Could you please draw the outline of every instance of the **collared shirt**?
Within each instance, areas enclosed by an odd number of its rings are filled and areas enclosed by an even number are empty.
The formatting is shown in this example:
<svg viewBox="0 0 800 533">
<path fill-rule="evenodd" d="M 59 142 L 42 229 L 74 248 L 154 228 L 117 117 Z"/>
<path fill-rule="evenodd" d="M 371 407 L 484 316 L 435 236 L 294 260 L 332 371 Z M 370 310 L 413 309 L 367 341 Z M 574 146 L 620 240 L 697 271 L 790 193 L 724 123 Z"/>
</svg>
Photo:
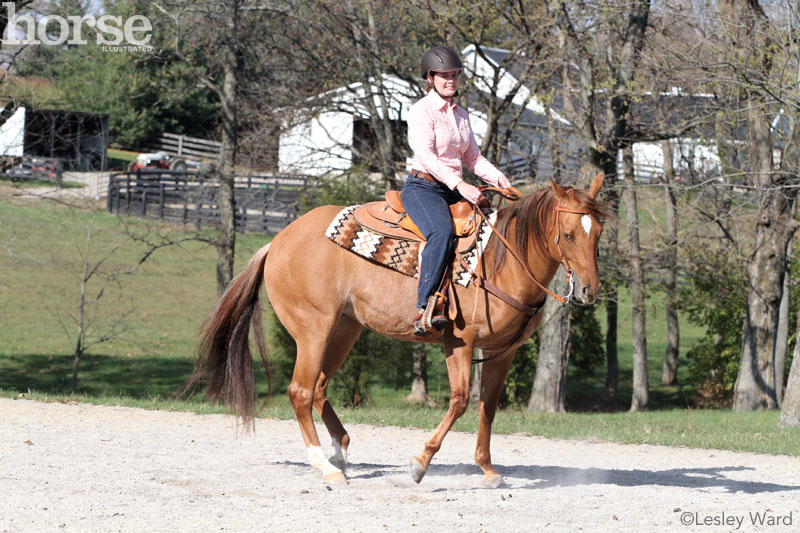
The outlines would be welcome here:
<svg viewBox="0 0 800 533">
<path fill-rule="evenodd" d="M 413 152 L 412 168 L 431 174 L 453 191 L 462 180 L 462 162 L 480 178 L 496 186 L 503 173 L 482 156 L 474 136 L 467 112 L 455 103 L 450 104 L 432 90 L 411 107 L 408 118 L 408 134 L 409 144 Z"/>
</svg>

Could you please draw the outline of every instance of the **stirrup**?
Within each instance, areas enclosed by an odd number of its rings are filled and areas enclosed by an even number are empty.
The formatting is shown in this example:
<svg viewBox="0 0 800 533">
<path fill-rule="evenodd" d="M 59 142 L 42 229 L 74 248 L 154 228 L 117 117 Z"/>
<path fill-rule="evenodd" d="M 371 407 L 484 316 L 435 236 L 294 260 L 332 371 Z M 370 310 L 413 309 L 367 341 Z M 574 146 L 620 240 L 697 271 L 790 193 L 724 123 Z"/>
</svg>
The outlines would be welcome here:
<svg viewBox="0 0 800 533">
<path fill-rule="evenodd" d="M 441 314 L 434 314 L 436 311 L 438 296 L 435 294 L 430 296 L 427 305 L 425 309 L 420 311 L 414 321 L 414 334 L 418 336 L 427 336 L 431 334 L 431 328 L 435 328 L 438 335 L 449 323 L 449 319 L 445 316 Z"/>
<path fill-rule="evenodd" d="M 431 324 L 429 316 L 426 320 L 426 310 L 418 310 L 418 313 L 413 322 L 413 332 L 415 336 L 426 337 L 430 335 L 430 330 Z"/>
</svg>

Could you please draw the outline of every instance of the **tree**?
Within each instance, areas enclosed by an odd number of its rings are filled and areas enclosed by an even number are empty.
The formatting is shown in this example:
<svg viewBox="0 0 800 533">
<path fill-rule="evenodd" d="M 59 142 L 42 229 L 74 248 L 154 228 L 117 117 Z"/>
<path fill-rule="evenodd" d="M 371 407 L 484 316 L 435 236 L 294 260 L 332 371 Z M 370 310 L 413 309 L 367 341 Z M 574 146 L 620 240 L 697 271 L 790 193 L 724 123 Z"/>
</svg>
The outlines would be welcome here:
<svg viewBox="0 0 800 533">
<path fill-rule="evenodd" d="M 217 103 L 213 94 L 204 87 L 198 85 L 186 66 L 172 57 L 166 58 L 144 53 L 109 53 L 93 39 L 98 29 L 85 23 L 81 33 L 87 44 L 65 47 L 39 45 L 29 47 L 14 67 L 14 74 L 24 77 L 47 78 L 53 86 L 54 97 L 44 105 L 75 111 L 104 113 L 109 115 L 109 138 L 113 145 L 128 149 L 134 149 L 153 137 L 166 131 L 174 133 L 206 137 L 216 129 Z M 79 2 L 50 2 L 44 6 L 43 13 L 65 17 L 88 15 L 87 9 L 92 8 Z M 136 11 L 144 6 L 135 6 L 128 2 L 115 2 L 106 6 L 107 15 L 127 17 L 134 13 L 156 18 L 152 10 Z M 21 105 L 40 107 L 36 94 L 29 95 L 18 90 L 9 95 Z M 162 35 L 157 31 L 151 40 L 152 45 L 160 46 Z M 62 30 L 56 23 L 57 32 Z"/>
<path fill-rule="evenodd" d="M 551 7 L 557 30 L 556 50 L 551 53 L 561 64 L 561 83 L 564 111 L 588 151 L 590 163 L 605 173 L 606 197 L 613 211 L 618 211 L 619 197 L 616 187 L 617 179 L 617 157 L 620 149 L 634 141 L 637 137 L 630 121 L 630 109 L 636 89 L 634 85 L 637 65 L 644 44 L 650 8 L 649 0 L 635 0 L 622 6 L 604 2 L 588 2 L 576 7 L 560 0 Z M 606 391 L 611 398 L 616 395 L 618 377 L 617 348 L 617 291 L 615 282 L 607 283 L 607 330 L 606 353 L 608 368 Z M 617 226 L 613 223 L 607 224 L 605 240 L 612 256 L 611 261 L 615 261 L 618 244 Z"/>
<path fill-rule="evenodd" d="M 800 426 L 800 342 L 796 342 L 791 367 L 784 398 L 783 398 L 780 422 L 780 427 L 795 427 Z M 800 316 L 799 314 L 795 334 L 796 339 L 800 336 Z"/>
<path fill-rule="evenodd" d="M 542 313 L 542 320 L 539 331 L 539 344 L 537 364 L 532 390 L 527 406 L 528 411 L 555 412 L 564 412 L 565 408 L 566 379 L 571 347 L 570 339 L 572 304 L 568 303 L 564 304 L 553 298 L 547 298 Z M 564 295 L 568 289 L 563 267 L 560 267 L 551 284 L 551 290 Z"/>
<path fill-rule="evenodd" d="M 427 378 L 427 360 L 426 345 L 423 343 L 414 343 L 411 353 L 413 359 L 411 375 L 411 393 L 405 398 L 409 403 L 420 405 L 432 405 L 433 401 L 428 393 Z"/>
<path fill-rule="evenodd" d="M 633 164 L 633 152 L 629 145 L 622 152 L 623 171 L 626 188 L 626 222 L 630 252 L 630 268 L 632 303 L 632 333 L 634 366 L 633 371 L 633 391 L 630 411 L 646 410 L 649 400 L 648 371 L 647 362 L 645 288 L 639 234 L 638 201 L 637 197 Z"/>
<path fill-rule="evenodd" d="M 82 205 L 67 205 L 65 210 L 59 210 L 59 220 L 68 235 L 76 228 L 83 231 L 83 236 L 64 244 L 74 249 L 72 256 L 60 252 L 52 261 L 66 272 L 64 287 L 71 292 L 75 292 L 72 307 L 51 307 L 51 312 L 59 323 L 73 347 L 73 361 L 71 383 L 71 393 L 77 393 L 80 366 L 86 353 L 94 347 L 118 337 L 130 330 L 126 320 L 134 310 L 132 300 L 124 289 L 124 278 L 133 275 L 159 249 L 196 239 L 196 235 L 190 234 L 175 236 L 160 230 L 155 224 L 134 222 L 130 223 L 118 218 L 111 224 L 98 225 L 99 210 Z M 135 258 L 131 259 L 120 258 L 123 252 L 136 248 Z"/>
<path fill-rule="evenodd" d="M 674 187 L 675 175 L 673 165 L 673 151 L 669 140 L 663 140 L 662 145 L 664 168 L 663 178 L 664 182 L 664 196 L 666 212 L 666 224 L 663 235 L 665 280 L 667 329 L 667 342 L 662 371 L 661 385 L 673 385 L 677 383 L 677 374 L 680 339 L 680 329 L 677 308 L 677 272 L 678 268 L 677 255 L 678 244 L 677 203 Z"/>
<path fill-rule="evenodd" d="M 240 130 L 239 115 L 246 78 L 254 79 L 264 75 L 264 67 L 260 62 L 275 33 L 281 31 L 276 21 L 288 10 L 277 3 L 264 5 L 249 0 L 226 0 L 222 2 L 197 3 L 188 1 L 172 2 L 165 7 L 154 3 L 161 13 L 162 22 L 169 30 L 169 36 L 155 52 L 156 58 L 177 59 L 186 67 L 195 81 L 214 94 L 219 103 L 220 157 L 216 173 L 218 183 L 217 208 L 219 212 L 218 237 L 216 241 L 217 257 L 216 275 L 218 293 L 222 293 L 233 278 L 233 265 L 236 239 L 235 230 L 235 204 L 234 187 Z"/>
<path fill-rule="evenodd" d="M 785 65 L 798 65 L 798 58 L 794 53 L 792 28 L 779 20 L 792 20 L 791 16 L 772 20 L 757 1 L 733 0 L 718 5 L 723 47 L 720 52 L 727 66 L 720 74 L 727 76 L 727 82 L 740 84 L 741 90 L 734 92 L 735 100 L 729 109 L 745 118 L 749 149 L 747 167 L 742 170 L 754 187 L 757 196 L 758 214 L 755 224 L 755 243 L 745 265 L 748 286 L 739 371 L 734 389 L 733 409 L 739 411 L 778 408 L 777 380 L 782 379 L 783 369 L 776 369 L 776 337 L 781 314 L 780 305 L 786 273 L 788 246 L 798 225 L 794 218 L 796 187 L 800 173 L 800 128 L 793 112 L 783 122 L 785 128 L 776 130 L 773 126 L 781 117 L 781 106 L 792 106 L 795 110 L 800 99 L 796 89 L 787 91 L 784 87 L 798 87 L 797 69 L 787 69 Z M 781 138 L 783 146 L 779 162 L 773 158 L 776 137 Z M 779 15 L 788 15 L 793 10 L 787 4 L 778 8 Z"/>
</svg>

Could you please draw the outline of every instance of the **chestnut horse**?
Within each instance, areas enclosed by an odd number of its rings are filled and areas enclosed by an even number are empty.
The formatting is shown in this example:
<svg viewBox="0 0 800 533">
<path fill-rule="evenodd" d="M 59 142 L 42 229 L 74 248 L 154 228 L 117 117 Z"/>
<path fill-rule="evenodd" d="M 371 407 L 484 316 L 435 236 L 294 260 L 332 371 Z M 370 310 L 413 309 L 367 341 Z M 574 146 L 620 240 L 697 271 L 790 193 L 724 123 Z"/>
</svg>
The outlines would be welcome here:
<svg viewBox="0 0 800 533">
<path fill-rule="evenodd" d="M 206 380 L 209 399 L 224 402 L 248 424 L 254 417 L 255 387 L 248 331 L 252 322 L 261 359 L 268 366 L 260 320 L 259 294 L 262 278 L 275 313 L 297 343 L 297 358 L 288 391 L 306 447 L 310 464 L 322 471 L 323 482 L 344 484 L 349 437 L 325 394 L 329 381 L 342 364 L 365 327 L 394 338 L 409 341 L 443 342 L 451 390 L 450 405 L 442 422 L 427 441 L 421 454 L 411 459 L 410 474 L 419 483 L 452 424 L 467 410 L 473 350 L 480 347 L 489 360 L 483 363 L 479 409 L 479 425 L 475 461 L 484 473 L 483 483 L 494 488 L 503 483 L 490 458 L 490 435 L 501 389 L 517 348 L 536 331 L 542 316 L 538 311 L 546 296 L 545 290 L 561 264 L 572 270 L 576 297 L 586 304 L 595 301 L 600 287 L 596 258 L 605 210 L 595 199 L 602 186 L 603 175 L 597 175 L 588 191 L 560 187 L 555 183 L 499 211 L 496 228 L 516 250 L 517 261 L 507 255 L 505 245 L 493 235 L 484 253 L 487 280 L 532 311 L 525 313 L 478 287 L 453 286 L 460 313 L 438 339 L 415 337 L 412 332 L 417 280 L 370 262 L 330 241 L 323 233 L 342 208 L 328 205 L 312 210 L 289 225 L 253 256 L 245 270 L 231 283 L 204 324 L 193 381 Z M 334 456 L 326 458 L 312 418 L 312 406 L 319 414 L 333 440 Z"/>
</svg>

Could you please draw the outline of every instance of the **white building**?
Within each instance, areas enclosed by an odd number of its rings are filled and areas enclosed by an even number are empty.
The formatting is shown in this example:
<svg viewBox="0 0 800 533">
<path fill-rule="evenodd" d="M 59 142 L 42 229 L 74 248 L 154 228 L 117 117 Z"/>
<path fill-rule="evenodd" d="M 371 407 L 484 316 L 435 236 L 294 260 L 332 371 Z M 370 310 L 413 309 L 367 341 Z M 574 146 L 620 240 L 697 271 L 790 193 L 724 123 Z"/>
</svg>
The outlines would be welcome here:
<svg viewBox="0 0 800 533">
<path fill-rule="evenodd" d="M 357 83 L 324 94 L 310 101 L 307 108 L 299 110 L 290 123 L 286 124 L 279 140 L 279 172 L 317 176 L 345 171 L 358 162 L 357 149 L 369 126 L 369 111 L 363 103 L 368 96 L 367 88 Z M 525 106 L 521 120 L 517 123 L 513 138 L 501 161 L 494 162 L 503 168 L 519 170 L 523 176 L 552 176 L 551 142 L 545 114 L 546 110 L 540 99 L 523 85 L 512 100 L 516 106 Z M 718 174 L 719 161 L 715 146 L 708 142 L 689 137 L 681 139 L 672 139 L 674 166 L 677 176 L 684 176 L 688 173 Z M 383 75 L 382 82 L 385 88 L 387 107 L 384 111 L 377 95 L 373 95 L 377 109 L 387 113 L 389 119 L 396 122 L 399 135 L 406 135 L 405 121 L 411 105 L 423 95 L 421 84 L 415 87 L 395 76 Z M 490 88 L 485 81 L 492 78 L 494 71 L 508 55 L 508 51 L 489 48 L 483 49 L 484 54 L 478 54 L 472 45 L 461 51 L 466 73 L 477 90 L 489 94 Z M 634 163 L 637 179 L 651 180 L 662 174 L 663 156 L 660 142 L 642 142 L 633 145 Z M 574 128 L 558 109 L 550 108 L 550 114 L 558 129 L 564 132 L 560 147 L 569 156 L 564 158 L 571 167 L 566 171 L 573 172 L 586 162 L 585 149 L 574 134 Z M 479 145 L 487 129 L 487 117 L 474 107 L 467 105 L 472 125 Z M 499 79 L 496 97 L 503 98 L 519 83 L 512 73 L 503 69 Z"/>
</svg>

